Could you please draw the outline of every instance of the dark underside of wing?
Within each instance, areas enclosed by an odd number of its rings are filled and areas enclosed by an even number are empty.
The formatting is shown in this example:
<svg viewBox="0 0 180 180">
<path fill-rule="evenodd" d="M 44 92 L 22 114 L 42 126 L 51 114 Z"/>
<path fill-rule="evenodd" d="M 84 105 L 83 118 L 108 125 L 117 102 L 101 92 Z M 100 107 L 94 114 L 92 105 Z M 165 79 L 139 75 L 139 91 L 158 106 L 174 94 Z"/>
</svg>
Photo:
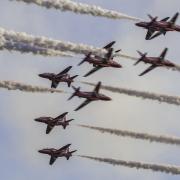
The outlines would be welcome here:
<svg viewBox="0 0 180 180">
<path fill-rule="evenodd" d="M 80 106 L 75 109 L 75 111 L 78 111 L 79 110 L 91 102 L 90 100 L 85 100 Z"/>
<path fill-rule="evenodd" d="M 146 36 L 146 40 L 150 40 L 151 37 L 155 31 L 151 29 L 148 29 Z"/>
<path fill-rule="evenodd" d="M 157 67 L 156 65 L 153 65 L 151 66 L 139 75 L 139 76 L 143 76 L 144 75 Z"/>
<path fill-rule="evenodd" d="M 103 67 L 98 66 L 96 67 L 91 70 L 86 74 L 83 76 L 86 77 L 94 73 L 102 68 Z"/>
<path fill-rule="evenodd" d="M 72 67 L 73 66 L 70 66 L 68 67 L 58 74 L 58 75 L 62 75 L 67 73 Z"/>
<path fill-rule="evenodd" d="M 66 112 L 56 117 L 55 119 L 59 119 L 58 120 L 65 117 L 68 113 L 69 112 Z"/>
<path fill-rule="evenodd" d="M 60 82 L 54 81 L 52 81 L 51 88 L 57 88 L 57 87 L 59 83 Z"/>
<path fill-rule="evenodd" d="M 52 129 L 55 127 L 51 125 L 47 125 L 46 132 L 46 134 L 49 134 L 52 130 Z"/>
<path fill-rule="evenodd" d="M 49 164 L 51 165 L 56 161 L 57 157 L 51 156 L 50 159 Z"/>
</svg>

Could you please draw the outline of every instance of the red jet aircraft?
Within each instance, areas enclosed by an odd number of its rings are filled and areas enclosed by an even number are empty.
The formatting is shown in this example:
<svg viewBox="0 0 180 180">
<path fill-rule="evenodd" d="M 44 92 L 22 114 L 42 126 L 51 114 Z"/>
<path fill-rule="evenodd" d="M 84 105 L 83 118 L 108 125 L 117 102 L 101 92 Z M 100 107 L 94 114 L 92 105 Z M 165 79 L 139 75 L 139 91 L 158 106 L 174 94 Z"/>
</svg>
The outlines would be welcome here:
<svg viewBox="0 0 180 180">
<path fill-rule="evenodd" d="M 113 60 L 114 55 L 113 54 L 113 50 L 112 46 L 114 45 L 115 41 L 114 41 L 110 43 L 104 47 L 102 48 L 107 50 L 107 54 L 103 57 L 95 55 L 94 56 L 91 52 L 78 64 L 80 65 L 85 62 L 90 62 L 88 63 L 93 64 L 94 68 L 85 75 L 83 76 L 86 77 L 99 70 L 102 68 L 106 67 L 121 68 L 122 66 L 118 63 Z M 116 53 L 120 51 L 121 50 L 117 50 L 117 51 L 114 52 Z"/>
<path fill-rule="evenodd" d="M 100 88 L 101 86 L 101 82 L 99 82 L 96 86 L 93 92 L 86 92 L 80 91 L 80 87 L 78 88 L 73 87 L 73 88 L 75 91 L 72 95 L 68 100 L 72 99 L 75 96 L 77 96 L 81 98 L 85 98 L 88 99 L 84 101 L 80 106 L 75 109 L 75 111 L 77 111 L 82 108 L 88 104 L 93 101 L 101 100 L 104 101 L 110 101 L 111 99 L 111 98 L 99 93 Z"/>
<path fill-rule="evenodd" d="M 48 79 L 51 81 L 52 81 L 51 88 L 57 88 L 58 84 L 61 82 L 66 82 L 68 86 L 69 87 L 70 87 L 72 82 L 74 82 L 74 79 L 79 75 L 77 75 L 70 77 L 70 75 L 66 73 L 68 73 L 68 71 L 73 67 L 71 66 L 68 67 L 64 70 L 58 74 L 51 73 L 47 73 L 39 74 L 40 77 Z"/>
<path fill-rule="evenodd" d="M 158 17 L 153 17 L 150 15 L 147 16 L 152 20 L 149 22 L 142 22 L 136 23 L 136 26 L 142 27 L 148 30 L 146 37 L 146 40 L 150 40 L 155 38 L 163 34 L 164 35 L 166 35 L 167 32 L 172 31 L 176 31 L 180 32 L 180 26 L 175 24 L 178 18 L 179 14 L 180 13 L 176 13 L 170 20 L 171 21 L 168 21 L 170 17 L 167 17 L 159 21 L 157 21 Z"/>
<path fill-rule="evenodd" d="M 147 63 L 152 65 L 138 76 L 142 76 L 144 75 L 150 71 L 156 68 L 157 67 L 176 67 L 174 66 L 176 65 L 171 62 L 165 59 L 166 53 L 167 55 L 168 48 L 165 48 L 159 57 L 147 57 L 147 53 L 144 53 L 144 54 L 139 51 L 137 51 L 141 57 L 134 65 L 136 65 L 140 62 L 143 61 L 141 62 Z"/>
<path fill-rule="evenodd" d="M 49 117 L 42 117 L 35 119 L 35 121 L 47 124 L 46 133 L 47 134 L 49 134 L 54 127 L 57 126 L 62 126 L 65 130 L 66 128 L 72 120 L 75 120 L 73 119 L 68 120 L 67 121 L 66 116 L 68 113 L 69 112 L 66 112 L 64 113 L 59 116 L 55 118 Z"/>
<path fill-rule="evenodd" d="M 51 165 L 55 162 L 58 157 L 65 157 L 68 161 L 69 159 L 72 155 L 73 153 L 77 151 L 78 150 L 70 151 L 69 152 L 69 148 L 71 144 L 68 144 L 59 149 L 50 148 L 44 149 L 38 151 L 39 153 L 46 154 L 50 156 L 51 156 L 50 159 L 49 164 Z"/>
</svg>

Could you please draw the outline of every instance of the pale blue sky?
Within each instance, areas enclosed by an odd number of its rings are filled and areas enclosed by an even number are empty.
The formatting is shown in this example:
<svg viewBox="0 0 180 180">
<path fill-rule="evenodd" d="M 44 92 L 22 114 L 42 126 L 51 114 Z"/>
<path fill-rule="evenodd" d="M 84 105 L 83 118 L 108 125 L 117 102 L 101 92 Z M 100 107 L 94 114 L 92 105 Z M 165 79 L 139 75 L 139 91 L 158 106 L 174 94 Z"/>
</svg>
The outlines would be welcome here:
<svg viewBox="0 0 180 180">
<path fill-rule="evenodd" d="M 130 97 L 104 91 L 104 93 L 112 97 L 114 101 L 105 103 L 99 102 L 91 104 L 77 113 L 72 111 L 83 101 L 75 97 L 72 101 L 67 102 L 68 94 L 31 94 L 14 91 L 0 90 L 1 105 L 0 112 L 0 138 L 1 146 L 0 151 L 1 159 L 0 163 L 1 175 L 1 179 L 14 180 L 30 180 L 34 179 L 55 180 L 63 179 L 64 180 L 84 179 L 89 180 L 107 180 L 111 179 L 116 180 L 122 179 L 127 180 L 178 180 L 180 176 L 175 176 L 143 170 L 139 170 L 126 168 L 120 166 L 114 167 L 113 166 L 74 157 L 69 161 L 59 158 L 52 168 L 48 165 L 49 157 L 44 155 L 38 154 L 37 150 L 46 147 L 59 147 L 67 143 L 72 143 L 72 149 L 78 149 L 78 154 L 82 154 L 128 160 L 180 165 L 180 154 L 179 147 L 133 140 L 128 138 L 122 138 L 101 134 L 74 126 L 77 123 L 81 123 L 105 127 L 118 128 L 158 134 L 166 134 L 180 136 L 179 127 L 180 126 L 179 119 L 180 113 L 178 107 Z M 117 40 L 117 47 L 122 48 L 123 52 L 132 55 L 137 56 L 136 50 L 148 51 L 150 55 L 159 55 L 164 47 L 170 47 L 167 57 L 179 64 L 180 53 L 179 48 L 180 34 L 176 33 L 168 33 L 166 37 L 162 37 L 150 42 L 144 41 L 145 31 L 134 26 L 134 22 L 125 20 L 114 20 L 94 17 L 86 15 L 79 15 L 69 12 L 62 12 L 54 10 L 49 10 L 31 5 L 3 0 L 0 4 L 1 27 L 35 35 L 41 35 L 57 39 L 66 40 L 74 42 L 80 42 L 100 47 L 112 40 Z M 84 75 L 92 67 L 87 64 L 77 68 L 77 65 L 81 60 L 82 56 L 78 56 L 74 58 L 45 58 L 40 56 L 24 55 L 17 53 L 4 51 L 0 53 L 0 65 L 1 69 L 0 74 L 2 80 L 14 80 L 37 85 L 49 86 L 49 82 L 38 77 L 37 74 L 45 72 L 58 72 L 68 65 L 73 65 L 72 74 Z M 116 60 L 122 64 L 124 68 L 119 70 L 105 69 L 96 73 L 87 79 L 79 78 L 80 79 L 96 82 L 101 79 L 102 83 L 161 93 L 167 93 L 173 95 L 179 95 L 180 84 L 178 83 L 180 78 L 179 73 L 162 69 L 156 70 L 144 77 L 141 78 L 137 75 L 147 67 L 143 64 L 137 67 L 132 66 L 133 62 L 120 58 Z M 96 4 L 106 8 L 112 9 L 137 17 L 147 19 L 146 14 L 159 15 L 160 17 L 171 16 L 179 10 L 180 2 L 177 0 L 154 0 L 150 1 L 144 0 L 115 0 L 109 1 L 101 0 L 83 1 L 78 0 L 81 2 Z M 65 111 L 70 111 L 69 117 L 77 119 L 71 124 L 75 124 L 64 131 L 57 127 L 49 136 L 45 135 L 45 126 L 33 121 L 34 118 L 41 116 L 56 116 Z M 71 89 L 67 89 L 66 85 L 60 85 L 59 88 L 71 91 Z M 80 85 L 87 90 L 91 90 L 91 87 Z M 80 86 L 79 82 L 74 85 Z"/>
</svg>

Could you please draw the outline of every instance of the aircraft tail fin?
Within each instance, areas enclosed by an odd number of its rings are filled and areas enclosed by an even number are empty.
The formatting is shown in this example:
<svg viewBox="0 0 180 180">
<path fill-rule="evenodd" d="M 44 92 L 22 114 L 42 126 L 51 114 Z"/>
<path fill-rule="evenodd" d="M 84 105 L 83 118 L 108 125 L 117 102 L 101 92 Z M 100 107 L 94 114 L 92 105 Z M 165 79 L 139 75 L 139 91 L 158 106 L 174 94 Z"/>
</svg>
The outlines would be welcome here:
<svg viewBox="0 0 180 180">
<path fill-rule="evenodd" d="M 133 64 L 135 65 L 139 64 L 142 60 L 143 62 L 143 59 L 146 57 L 147 53 L 143 53 L 145 54 L 141 53 L 143 52 L 137 51 L 140 56 L 141 56 L 139 60 L 135 63 Z"/>
<path fill-rule="evenodd" d="M 172 18 L 170 21 L 170 22 L 173 26 L 176 22 L 179 16 L 179 15 L 178 11 Z"/>
<path fill-rule="evenodd" d="M 88 54 L 87 55 L 78 65 L 79 66 L 85 62 L 88 61 L 88 60 L 90 57 L 92 53 L 91 52 Z"/>
<path fill-rule="evenodd" d="M 78 150 L 73 150 L 75 151 L 70 151 L 66 156 L 66 158 L 68 161 L 71 156 L 72 158 L 72 154 L 76 152 Z"/>
<path fill-rule="evenodd" d="M 70 80 L 72 80 L 67 83 L 68 85 L 68 87 L 70 87 L 72 82 L 73 82 L 76 77 L 78 77 L 78 75 L 77 75 L 70 77 Z"/>
<path fill-rule="evenodd" d="M 74 93 L 72 94 L 68 100 L 71 100 L 75 95 L 76 97 L 77 92 L 79 92 L 80 88 L 80 87 L 77 88 L 73 86 L 71 87 L 74 89 Z"/>
<path fill-rule="evenodd" d="M 74 120 L 75 119 L 72 119 L 65 121 L 63 125 L 62 124 L 63 128 L 63 129 L 67 129 L 66 128 L 69 124 L 70 122 Z"/>
</svg>

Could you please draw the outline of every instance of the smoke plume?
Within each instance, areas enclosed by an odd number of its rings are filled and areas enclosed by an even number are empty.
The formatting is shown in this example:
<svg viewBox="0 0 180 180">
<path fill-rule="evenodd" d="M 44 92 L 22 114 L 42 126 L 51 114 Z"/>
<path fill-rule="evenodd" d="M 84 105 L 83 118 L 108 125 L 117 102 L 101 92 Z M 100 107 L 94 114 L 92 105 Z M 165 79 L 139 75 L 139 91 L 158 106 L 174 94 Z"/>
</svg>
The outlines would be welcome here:
<svg viewBox="0 0 180 180">
<path fill-rule="evenodd" d="M 20 42 L 16 42 L 10 41 L 5 40 L 2 36 L 0 39 L 0 50 L 17 51 L 23 53 L 31 53 L 35 55 L 50 56 L 58 56 L 71 57 L 75 57 L 72 54 L 64 52 L 58 51 L 56 51 L 52 49 L 43 48 L 36 46 Z"/>
<path fill-rule="evenodd" d="M 124 130 L 112 129 L 99 127 L 95 127 L 86 125 L 78 125 L 81 127 L 90 129 L 98 131 L 102 133 L 107 133 L 118 136 L 124 137 L 128 137 L 138 139 L 147 140 L 151 142 L 156 142 L 175 145 L 180 145 L 180 138 L 176 137 L 167 136 L 161 135 L 156 135 L 145 133 L 140 133 Z"/>
<path fill-rule="evenodd" d="M 70 0 L 15 0 L 18 1 L 22 1 L 29 4 L 31 3 L 44 7 L 48 9 L 52 8 L 63 11 L 71 11 L 75 13 L 84 14 L 89 14 L 93 16 L 97 16 L 109 18 L 114 19 L 126 19 L 136 21 L 140 21 L 141 19 L 123 14 L 122 13 L 110 10 L 104 9 L 98 6 L 94 5 L 90 5 L 82 3 L 74 2 Z"/>
<path fill-rule="evenodd" d="M 52 92 L 61 93 L 65 93 L 64 91 L 55 89 L 47 88 L 39 86 L 34 86 L 18 82 L 8 81 L 0 81 L 0 88 L 4 88 L 10 90 L 19 90 L 21 91 L 35 93 L 35 92 L 44 93 L 48 93 Z"/>
<path fill-rule="evenodd" d="M 116 166 L 115 165 L 123 166 L 131 168 L 142 169 L 151 170 L 155 172 L 169 173 L 175 175 L 179 175 L 180 173 L 180 167 L 179 167 L 168 165 L 151 164 L 139 162 L 131 161 L 118 160 L 106 158 L 93 157 L 89 156 L 78 156 L 80 157 L 93 160 L 97 161 L 102 162 Z"/>
<path fill-rule="evenodd" d="M 133 90 L 131 89 L 117 87 L 107 86 L 105 86 L 103 84 L 102 89 L 112 92 L 116 93 L 125 94 L 131 96 L 139 97 L 145 99 L 155 100 L 161 102 L 167 103 L 169 104 L 180 105 L 180 97 L 176 96 L 172 96 L 163 94 L 158 94 L 149 92 Z M 96 86 L 96 84 L 94 83 L 87 82 L 83 82 L 81 83 L 87 84 L 92 86 Z"/>
<path fill-rule="evenodd" d="M 91 53 L 99 55 L 103 55 L 108 52 L 104 49 L 99 48 L 95 48 L 95 47 L 82 44 L 77 44 L 69 42 L 65 42 L 58 40 L 54 40 L 49 38 L 43 37 L 37 37 L 20 32 L 9 31 L 2 28 L 0 28 L 0 38 L 4 37 L 3 38 L 8 41 L 12 41 L 17 43 L 19 42 L 33 47 L 33 46 L 42 48 L 47 49 L 51 49 L 56 51 L 70 51 L 79 54 L 88 54 L 89 52 L 93 52 Z"/>
</svg>

